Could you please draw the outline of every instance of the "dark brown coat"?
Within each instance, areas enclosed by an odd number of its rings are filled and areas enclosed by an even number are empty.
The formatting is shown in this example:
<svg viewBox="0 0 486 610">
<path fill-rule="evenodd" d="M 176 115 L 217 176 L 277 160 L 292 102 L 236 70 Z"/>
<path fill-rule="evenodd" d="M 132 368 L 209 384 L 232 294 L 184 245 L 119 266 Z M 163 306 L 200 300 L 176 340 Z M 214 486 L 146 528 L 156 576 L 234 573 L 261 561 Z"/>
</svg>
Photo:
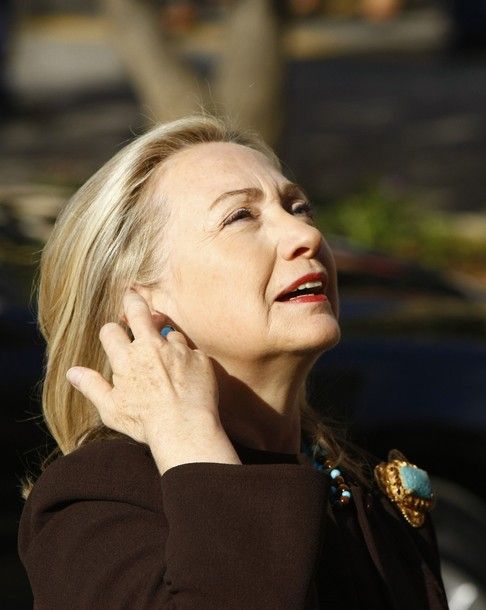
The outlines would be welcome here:
<svg viewBox="0 0 486 610">
<path fill-rule="evenodd" d="M 234 443 L 243 464 L 189 463 L 171 468 L 161 477 L 147 447 L 125 437 L 117 440 L 95 441 L 52 463 L 37 481 L 22 513 L 19 534 L 19 552 L 30 579 L 37 610 L 163 610 L 447 610 L 434 531 L 429 516 L 424 526 L 413 529 L 377 488 L 367 495 L 358 485 L 352 485 L 353 501 L 347 508 L 328 510 L 328 477 L 303 461 L 301 455 L 280 454 L 246 448 Z"/>
</svg>

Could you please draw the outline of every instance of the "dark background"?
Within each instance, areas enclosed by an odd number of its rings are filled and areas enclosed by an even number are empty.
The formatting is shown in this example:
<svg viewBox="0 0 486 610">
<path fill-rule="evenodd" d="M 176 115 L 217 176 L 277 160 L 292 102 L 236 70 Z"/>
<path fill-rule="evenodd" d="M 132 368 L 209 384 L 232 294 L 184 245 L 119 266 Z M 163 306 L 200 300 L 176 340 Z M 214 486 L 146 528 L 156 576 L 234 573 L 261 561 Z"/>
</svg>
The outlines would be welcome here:
<svg viewBox="0 0 486 610">
<path fill-rule="evenodd" d="M 350 2 L 279 2 L 286 30 L 284 50 L 285 84 L 275 109 L 283 115 L 282 130 L 273 144 L 288 170 L 309 192 L 320 211 L 321 229 L 333 246 L 338 263 L 342 300 L 343 343 L 319 361 L 309 385 L 314 405 L 349 426 L 350 434 L 382 457 L 395 445 L 434 476 L 445 503 L 436 515 L 451 607 L 484 610 L 486 521 L 484 476 L 486 428 L 485 403 L 486 155 L 486 11 L 485 2 Z M 2 4 L 0 18 L 3 70 L 0 88 L 0 314 L 2 477 L 0 607 L 20 609 L 32 607 L 28 582 L 16 554 L 17 525 L 22 505 L 18 482 L 28 469 L 34 471 L 52 444 L 42 424 L 38 399 L 44 346 L 35 326 L 35 298 L 31 298 L 32 282 L 41 249 L 58 212 L 71 193 L 135 134 L 143 132 L 150 116 L 108 36 L 106 18 L 96 2 L 45 1 Z M 225 20 L 233 2 L 157 2 L 161 36 L 167 34 L 203 82 L 211 82 L 219 56 Z"/>
</svg>

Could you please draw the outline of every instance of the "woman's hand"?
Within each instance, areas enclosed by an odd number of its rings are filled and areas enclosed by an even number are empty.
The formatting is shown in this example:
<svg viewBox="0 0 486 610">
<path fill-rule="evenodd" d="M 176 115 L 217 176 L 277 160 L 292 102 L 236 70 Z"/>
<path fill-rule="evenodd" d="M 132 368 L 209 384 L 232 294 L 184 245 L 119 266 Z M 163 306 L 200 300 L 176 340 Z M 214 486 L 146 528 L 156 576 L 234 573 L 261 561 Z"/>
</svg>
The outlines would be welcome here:
<svg viewBox="0 0 486 610">
<path fill-rule="evenodd" d="M 83 367 L 70 368 L 66 377 L 98 409 L 102 422 L 107 426 L 149 445 L 162 475 L 170 466 L 195 461 L 241 463 L 221 424 L 218 408 L 218 388 L 213 366 L 209 358 L 198 349 L 191 349 L 182 333 L 173 330 L 165 338 L 161 337 L 154 324 L 146 301 L 133 290 L 124 295 L 125 317 L 134 337 L 133 343 L 118 323 L 107 323 L 100 329 L 100 338 L 113 372 L 113 387 L 96 371 Z"/>
</svg>

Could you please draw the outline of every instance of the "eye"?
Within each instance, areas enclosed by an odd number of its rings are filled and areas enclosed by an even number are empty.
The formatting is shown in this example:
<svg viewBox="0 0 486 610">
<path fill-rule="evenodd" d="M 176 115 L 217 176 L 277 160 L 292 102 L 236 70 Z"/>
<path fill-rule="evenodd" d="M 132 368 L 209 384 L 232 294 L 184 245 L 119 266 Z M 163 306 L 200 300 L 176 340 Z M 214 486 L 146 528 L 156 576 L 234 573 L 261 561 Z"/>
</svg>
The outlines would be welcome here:
<svg viewBox="0 0 486 610">
<path fill-rule="evenodd" d="M 307 201 L 296 206 L 293 210 L 294 213 L 298 213 L 299 214 L 303 213 L 307 215 L 309 218 L 314 219 L 314 209 L 311 203 Z"/>
<path fill-rule="evenodd" d="M 242 208 L 240 209 L 239 209 L 233 213 L 223 222 L 223 226 L 231 223 L 237 220 L 248 217 L 248 215 L 252 217 L 253 217 L 251 210 L 247 208 Z"/>
</svg>

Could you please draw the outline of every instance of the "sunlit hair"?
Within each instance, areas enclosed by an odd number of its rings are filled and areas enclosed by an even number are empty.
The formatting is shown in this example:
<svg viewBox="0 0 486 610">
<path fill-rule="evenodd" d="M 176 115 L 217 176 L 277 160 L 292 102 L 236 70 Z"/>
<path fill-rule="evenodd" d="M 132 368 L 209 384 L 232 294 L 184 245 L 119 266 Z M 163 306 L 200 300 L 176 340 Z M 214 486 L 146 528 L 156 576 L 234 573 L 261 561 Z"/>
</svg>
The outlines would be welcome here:
<svg viewBox="0 0 486 610">
<path fill-rule="evenodd" d="M 167 159 L 179 151 L 196 144 L 214 142 L 232 142 L 260 151 L 281 171 L 281 165 L 276 155 L 256 133 L 232 129 L 224 120 L 210 115 L 200 114 L 158 125 L 123 148 L 88 180 L 71 198 L 59 216 L 41 256 L 38 289 L 38 305 L 39 327 L 47 343 L 45 373 L 42 395 L 43 416 L 49 430 L 58 445 L 55 454 L 68 454 L 81 445 L 96 439 L 115 437 L 119 434 L 106 428 L 101 422 L 96 408 L 66 380 L 66 371 L 75 364 L 99 371 L 107 380 L 112 378 L 108 359 L 99 340 L 99 330 L 107 322 L 118 321 L 125 289 L 135 283 L 148 286 L 158 282 L 165 266 L 160 264 L 160 247 L 164 261 L 168 253 L 163 250 L 165 225 L 168 218 L 168 207 L 163 194 L 156 191 L 158 170 Z M 301 395 L 302 428 L 314 440 L 324 445 L 341 464 L 359 475 L 359 466 L 340 447 L 316 411 L 308 405 L 303 387 Z M 32 478 L 26 478 L 21 493 L 26 499 L 33 484 Z M 53 459 L 52 454 L 44 464 Z"/>
</svg>

